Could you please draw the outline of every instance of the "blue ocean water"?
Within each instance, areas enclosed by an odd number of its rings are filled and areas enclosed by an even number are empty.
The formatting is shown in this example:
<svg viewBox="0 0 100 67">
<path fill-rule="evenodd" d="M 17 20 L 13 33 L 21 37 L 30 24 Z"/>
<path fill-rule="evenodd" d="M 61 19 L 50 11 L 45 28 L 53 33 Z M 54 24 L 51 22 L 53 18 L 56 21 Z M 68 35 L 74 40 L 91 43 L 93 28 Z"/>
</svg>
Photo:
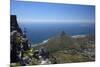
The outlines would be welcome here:
<svg viewBox="0 0 100 67">
<path fill-rule="evenodd" d="M 70 36 L 75 35 L 79 35 L 83 34 L 81 35 L 91 34 L 95 34 L 95 24 L 93 23 L 19 23 L 19 25 L 21 28 L 23 32 L 25 29 L 26 33 L 26 34 L 29 40 L 32 41 L 33 44 L 35 44 L 43 41 L 51 37 L 58 35 L 61 31 L 65 31 L 67 35 L 71 35 Z"/>
</svg>

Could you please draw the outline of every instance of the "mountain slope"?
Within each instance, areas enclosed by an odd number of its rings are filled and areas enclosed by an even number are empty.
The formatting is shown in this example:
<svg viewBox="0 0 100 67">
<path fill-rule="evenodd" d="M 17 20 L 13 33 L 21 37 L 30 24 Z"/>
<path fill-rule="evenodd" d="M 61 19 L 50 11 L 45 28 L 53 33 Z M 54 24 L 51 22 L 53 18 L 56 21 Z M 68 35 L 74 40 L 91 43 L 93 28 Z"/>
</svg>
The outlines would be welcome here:
<svg viewBox="0 0 100 67">
<path fill-rule="evenodd" d="M 75 48 L 79 48 L 79 45 L 75 43 L 74 38 L 73 40 L 70 36 L 66 35 L 67 34 L 63 31 L 58 35 L 56 36 L 51 38 L 45 43 L 38 47 L 45 47 L 48 51 L 53 52 L 61 50 L 70 49 Z"/>
</svg>

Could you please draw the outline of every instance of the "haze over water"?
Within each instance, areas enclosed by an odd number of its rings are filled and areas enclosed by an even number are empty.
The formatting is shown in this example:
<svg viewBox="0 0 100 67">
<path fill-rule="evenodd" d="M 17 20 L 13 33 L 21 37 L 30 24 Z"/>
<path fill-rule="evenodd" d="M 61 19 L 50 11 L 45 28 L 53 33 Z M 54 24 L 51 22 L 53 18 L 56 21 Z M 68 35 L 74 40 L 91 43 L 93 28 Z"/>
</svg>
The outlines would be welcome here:
<svg viewBox="0 0 100 67">
<path fill-rule="evenodd" d="M 26 30 L 27 37 L 34 43 L 38 43 L 43 41 L 49 38 L 56 36 L 60 34 L 60 32 L 65 31 L 67 35 L 71 35 L 69 36 L 76 35 L 82 35 L 95 34 L 95 24 L 93 23 L 83 23 L 79 24 L 81 23 L 77 23 L 71 24 L 73 23 L 69 24 L 65 23 L 64 24 L 60 23 L 59 24 L 55 23 L 57 24 L 53 23 L 43 23 L 45 24 L 41 23 L 42 24 L 36 23 L 35 24 L 33 23 L 29 24 L 19 24 L 23 31 Z"/>
</svg>

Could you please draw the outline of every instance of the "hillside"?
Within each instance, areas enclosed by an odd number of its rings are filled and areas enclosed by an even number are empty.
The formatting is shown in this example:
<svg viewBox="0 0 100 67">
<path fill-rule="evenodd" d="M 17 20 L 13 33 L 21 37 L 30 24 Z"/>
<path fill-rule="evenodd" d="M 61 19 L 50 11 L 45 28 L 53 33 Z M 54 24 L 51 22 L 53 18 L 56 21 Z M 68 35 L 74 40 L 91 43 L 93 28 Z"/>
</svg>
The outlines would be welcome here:
<svg viewBox="0 0 100 67">
<path fill-rule="evenodd" d="M 81 46 L 77 44 L 73 38 L 72 38 L 63 31 L 61 33 L 56 36 L 49 38 L 47 42 L 42 44 L 41 45 L 36 47 L 36 48 L 45 47 L 48 51 L 53 52 L 61 50 L 69 49 L 74 48 L 78 49 L 78 48 Z"/>
<path fill-rule="evenodd" d="M 40 43 L 42 44 L 33 48 L 38 49 L 42 47 L 46 48 L 50 53 L 50 54 L 56 58 L 57 63 L 66 63 L 77 62 L 81 62 L 94 61 L 95 59 L 95 37 L 92 35 L 87 35 L 83 37 L 82 35 L 82 37 L 78 37 L 74 38 L 68 35 L 63 31 L 61 33 L 56 36 L 49 38 L 47 42 L 43 43 Z"/>
</svg>

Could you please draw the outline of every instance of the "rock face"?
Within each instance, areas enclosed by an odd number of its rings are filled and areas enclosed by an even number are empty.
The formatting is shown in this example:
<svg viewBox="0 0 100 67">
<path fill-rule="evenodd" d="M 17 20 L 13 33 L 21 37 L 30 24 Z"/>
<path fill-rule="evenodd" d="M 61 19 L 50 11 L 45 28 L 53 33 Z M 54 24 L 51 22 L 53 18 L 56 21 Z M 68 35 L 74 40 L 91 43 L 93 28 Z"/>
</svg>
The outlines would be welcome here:
<svg viewBox="0 0 100 67">
<path fill-rule="evenodd" d="M 22 31 L 18 24 L 16 15 L 11 15 L 10 20 L 10 27 L 11 25 L 10 29 L 11 33 L 13 30 L 16 30 L 21 33 L 22 33 Z"/>
<path fill-rule="evenodd" d="M 10 50 L 11 48 L 10 53 L 10 62 L 12 63 L 13 62 L 17 62 L 18 61 L 17 56 L 17 45 L 15 41 L 16 38 L 15 33 L 15 32 L 19 31 L 18 32 L 22 33 L 21 28 L 20 30 L 19 26 L 17 22 L 17 18 L 16 15 L 11 15 L 10 18 L 10 26 L 11 38 L 10 43 L 11 45 Z M 11 32 L 16 31 L 13 33 Z"/>
<path fill-rule="evenodd" d="M 11 38 L 10 39 L 11 48 L 10 46 L 10 58 L 11 62 L 10 60 L 11 63 L 20 62 L 21 58 L 22 59 L 24 51 L 27 51 L 30 47 L 31 44 L 29 44 L 29 40 L 27 38 L 25 33 L 24 35 L 21 29 L 18 24 L 16 15 L 11 15 L 10 22 L 11 25 L 10 30 L 11 34 L 10 35 Z"/>
</svg>

